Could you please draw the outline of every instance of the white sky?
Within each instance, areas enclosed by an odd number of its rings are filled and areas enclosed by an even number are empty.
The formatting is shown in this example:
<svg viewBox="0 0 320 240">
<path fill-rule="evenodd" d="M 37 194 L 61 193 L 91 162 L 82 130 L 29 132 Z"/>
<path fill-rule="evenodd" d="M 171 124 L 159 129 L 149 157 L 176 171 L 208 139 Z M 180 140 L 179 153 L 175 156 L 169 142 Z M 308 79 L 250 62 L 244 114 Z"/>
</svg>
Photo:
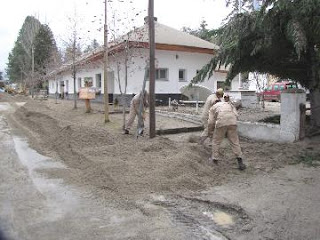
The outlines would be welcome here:
<svg viewBox="0 0 320 240">
<path fill-rule="evenodd" d="M 37 17 L 41 23 L 47 23 L 51 29 L 60 48 L 63 41 L 67 41 L 68 37 L 68 26 L 70 29 L 71 24 L 68 20 L 68 16 L 74 18 L 76 11 L 80 32 L 81 38 L 87 41 L 96 38 L 101 45 L 103 42 L 103 31 L 97 31 L 102 29 L 104 21 L 104 0 L 9 0 L 2 4 L 0 18 L 0 71 L 4 71 L 8 60 L 8 56 L 12 49 L 15 41 L 26 17 L 30 15 Z M 225 7 L 225 0 L 154 0 L 155 10 L 154 16 L 158 18 L 158 22 L 180 30 L 184 26 L 194 29 L 199 27 L 202 20 L 206 20 L 209 29 L 219 27 L 222 21 L 231 10 Z M 117 29 L 117 35 L 130 31 L 134 26 L 140 27 L 143 23 L 143 18 L 147 16 L 148 0 L 108 0 L 108 24 L 110 28 Z M 113 14 L 116 17 L 112 18 Z"/>
</svg>

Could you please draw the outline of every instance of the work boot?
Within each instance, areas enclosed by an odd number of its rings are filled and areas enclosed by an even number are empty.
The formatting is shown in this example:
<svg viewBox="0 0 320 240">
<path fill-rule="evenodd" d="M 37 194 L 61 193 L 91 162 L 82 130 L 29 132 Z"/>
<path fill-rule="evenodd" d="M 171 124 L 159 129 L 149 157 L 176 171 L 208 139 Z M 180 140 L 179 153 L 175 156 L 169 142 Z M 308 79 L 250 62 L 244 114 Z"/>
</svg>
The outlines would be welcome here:
<svg viewBox="0 0 320 240">
<path fill-rule="evenodd" d="M 246 169 L 246 166 L 243 162 L 242 158 L 238 157 L 237 159 L 238 165 L 238 169 L 241 170 L 241 171 Z"/>
<path fill-rule="evenodd" d="M 138 135 L 141 136 L 143 136 L 144 130 L 143 129 L 139 129 L 138 131 Z"/>
</svg>

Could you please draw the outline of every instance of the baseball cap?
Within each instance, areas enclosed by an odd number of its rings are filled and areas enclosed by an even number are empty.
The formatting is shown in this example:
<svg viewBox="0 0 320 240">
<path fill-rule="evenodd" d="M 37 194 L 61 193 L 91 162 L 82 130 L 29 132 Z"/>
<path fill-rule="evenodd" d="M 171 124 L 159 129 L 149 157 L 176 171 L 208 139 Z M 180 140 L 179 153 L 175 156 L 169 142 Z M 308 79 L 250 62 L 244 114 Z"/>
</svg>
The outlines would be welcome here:
<svg viewBox="0 0 320 240">
<path fill-rule="evenodd" d="M 223 95 L 224 94 L 224 90 L 222 88 L 218 88 L 216 92 L 216 94 Z"/>
</svg>

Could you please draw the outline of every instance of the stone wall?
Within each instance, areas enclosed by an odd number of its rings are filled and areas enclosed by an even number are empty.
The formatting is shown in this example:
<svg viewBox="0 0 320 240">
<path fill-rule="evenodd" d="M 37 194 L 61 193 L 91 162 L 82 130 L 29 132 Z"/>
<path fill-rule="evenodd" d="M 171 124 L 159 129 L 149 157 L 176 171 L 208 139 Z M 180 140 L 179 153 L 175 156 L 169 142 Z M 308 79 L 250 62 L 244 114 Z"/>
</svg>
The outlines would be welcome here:
<svg viewBox="0 0 320 240">
<path fill-rule="evenodd" d="M 284 143 L 285 142 L 294 142 L 299 140 L 300 132 L 301 131 L 300 126 L 300 104 L 306 104 L 306 94 L 301 92 L 283 92 L 281 95 L 281 114 L 280 125 L 274 124 L 257 123 L 245 122 L 238 122 L 238 131 L 240 136 L 248 137 L 248 138 L 256 140 Z"/>
<path fill-rule="evenodd" d="M 254 122 L 246 122 L 238 121 L 238 132 L 240 136 L 260 141 L 271 142 L 280 142 L 280 125 L 274 124 L 270 124 Z"/>
<path fill-rule="evenodd" d="M 305 104 L 306 100 L 306 94 L 299 92 L 294 92 L 292 93 L 282 93 L 281 98 L 281 119 L 280 124 L 276 124 L 255 122 L 248 122 L 238 121 L 238 129 L 239 135 L 248 138 L 259 141 L 284 143 L 287 142 L 294 142 L 299 140 L 300 130 L 300 104 Z M 199 115 L 186 114 L 174 112 L 157 111 L 157 114 L 164 115 L 195 123 L 200 125 L 202 124 Z M 253 96 L 249 94 L 249 97 Z"/>
</svg>

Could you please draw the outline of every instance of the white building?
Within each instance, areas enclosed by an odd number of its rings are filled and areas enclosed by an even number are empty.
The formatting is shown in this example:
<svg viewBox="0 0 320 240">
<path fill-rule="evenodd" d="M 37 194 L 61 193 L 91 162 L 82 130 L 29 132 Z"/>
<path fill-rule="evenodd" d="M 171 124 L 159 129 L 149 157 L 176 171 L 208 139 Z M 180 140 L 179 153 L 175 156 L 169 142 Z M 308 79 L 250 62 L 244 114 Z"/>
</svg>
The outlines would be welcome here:
<svg viewBox="0 0 320 240">
<path fill-rule="evenodd" d="M 208 63 L 218 48 L 215 44 L 208 42 L 184 32 L 176 30 L 155 21 L 155 36 L 156 48 L 155 52 L 156 62 L 156 79 L 155 88 L 156 98 L 166 103 L 169 97 L 177 99 L 181 98 L 180 88 L 188 83 L 204 65 Z M 146 63 L 149 56 L 149 49 L 148 24 L 144 24 L 143 26 L 132 31 L 113 42 L 109 43 L 109 53 L 108 86 L 109 98 L 111 102 L 121 94 L 120 85 L 123 93 L 124 91 L 126 66 L 125 61 L 127 55 L 127 87 L 126 94 L 130 96 L 141 91 L 145 72 Z M 84 87 L 85 81 L 89 82 L 101 92 L 101 100 L 104 91 L 103 50 L 103 46 L 77 60 L 76 83 L 76 91 L 78 92 L 80 87 Z M 72 73 L 72 64 L 62 66 L 62 67 L 52 72 L 49 76 L 49 95 L 67 93 L 72 96 L 74 88 Z M 225 80 L 226 74 L 226 70 L 217 70 L 209 80 L 206 80 L 200 84 L 206 87 L 213 91 L 222 86 Z M 238 91 L 238 80 L 233 80 L 231 88 Z M 148 81 L 146 87 L 148 90 Z"/>
</svg>

